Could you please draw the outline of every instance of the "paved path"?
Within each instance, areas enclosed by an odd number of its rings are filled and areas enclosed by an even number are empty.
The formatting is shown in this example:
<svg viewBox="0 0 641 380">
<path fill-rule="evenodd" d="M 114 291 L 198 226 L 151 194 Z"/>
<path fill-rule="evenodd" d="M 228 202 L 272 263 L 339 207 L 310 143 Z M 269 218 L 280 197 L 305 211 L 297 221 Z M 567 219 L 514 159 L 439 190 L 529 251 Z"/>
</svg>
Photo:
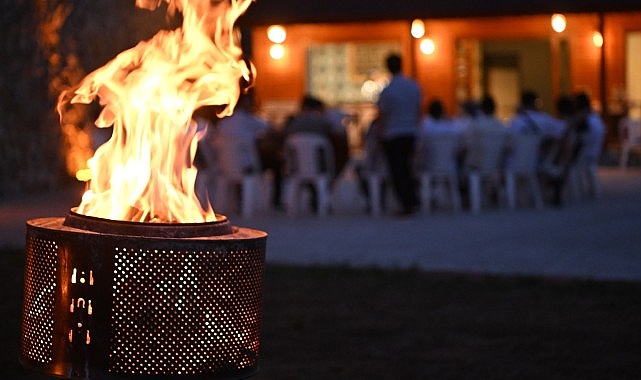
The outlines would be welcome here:
<svg viewBox="0 0 641 380">
<path fill-rule="evenodd" d="M 412 268 L 434 271 L 518 274 L 605 279 L 641 280 L 641 169 L 637 168 L 622 171 L 617 168 L 601 168 L 599 173 L 603 186 L 603 195 L 601 199 L 567 205 L 560 209 L 546 208 L 541 211 L 521 209 L 514 212 L 491 210 L 478 215 L 464 213 L 457 215 L 446 214 L 420 215 L 407 219 L 398 219 L 388 216 L 373 218 L 361 212 L 351 213 L 339 212 L 323 220 L 307 214 L 293 219 L 281 213 L 270 212 L 247 219 L 232 215 L 228 216 L 233 224 L 268 231 L 267 262 L 300 265 L 343 265 L 359 267 Z M 64 216 L 69 208 L 77 205 L 80 195 L 79 189 L 67 189 L 59 192 L 14 196 L 0 200 L 0 247 L 24 247 L 24 221 L 35 217 Z"/>
</svg>

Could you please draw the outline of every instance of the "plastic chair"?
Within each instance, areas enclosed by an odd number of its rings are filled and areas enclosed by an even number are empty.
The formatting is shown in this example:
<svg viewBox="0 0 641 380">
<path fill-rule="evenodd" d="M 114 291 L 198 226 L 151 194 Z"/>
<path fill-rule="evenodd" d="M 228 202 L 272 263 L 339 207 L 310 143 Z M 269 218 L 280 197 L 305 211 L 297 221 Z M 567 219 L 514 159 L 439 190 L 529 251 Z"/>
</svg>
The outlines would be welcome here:
<svg viewBox="0 0 641 380">
<path fill-rule="evenodd" d="M 289 216 L 296 216 L 299 210 L 301 191 L 305 185 L 311 185 L 316 192 L 318 216 L 328 216 L 331 205 L 330 183 L 334 172 L 334 159 L 332 146 L 328 138 L 318 134 L 301 132 L 290 135 L 286 138 L 284 146 L 285 160 L 285 177 L 286 181 L 285 202 Z"/>
<path fill-rule="evenodd" d="M 420 190 L 422 207 L 425 212 L 431 212 L 432 198 L 432 186 L 439 182 L 449 184 L 449 191 L 451 199 L 451 204 L 455 213 L 461 211 L 461 199 L 459 189 L 457 158 L 461 148 L 461 136 L 454 134 L 436 134 L 422 137 L 418 142 L 416 153 L 416 161 L 420 183 Z"/>
<path fill-rule="evenodd" d="M 389 183 L 389 169 L 381 147 L 380 142 L 373 138 L 366 140 L 366 152 L 363 161 L 363 172 L 367 183 L 369 194 L 369 202 L 370 212 L 372 216 L 377 217 L 383 213 L 383 206 L 385 202 L 383 189 L 385 185 Z"/>
<path fill-rule="evenodd" d="M 620 167 L 624 169 L 628 166 L 630 151 L 635 148 L 641 149 L 641 119 L 635 119 L 625 118 L 620 120 L 619 125 L 619 135 L 622 136 L 621 147 L 621 153 L 619 163 Z"/>
<path fill-rule="evenodd" d="M 543 202 L 540 185 L 538 178 L 538 166 L 542 137 L 538 134 L 513 134 L 511 141 L 512 152 L 511 159 L 505 170 L 505 182 L 508 205 L 511 210 L 516 209 L 517 188 L 517 183 L 518 179 L 523 178 L 528 181 L 530 192 L 534 200 L 535 207 L 539 209 L 543 208 Z"/>
<path fill-rule="evenodd" d="M 483 187 L 483 182 L 490 183 L 500 192 L 503 190 L 501 185 L 505 152 L 507 148 L 508 138 L 507 134 L 502 132 L 484 132 L 479 134 L 473 144 L 469 146 L 467 154 L 477 158 L 473 166 L 467 166 L 468 173 L 470 205 L 472 213 L 480 213 L 482 207 Z"/>
<path fill-rule="evenodd" d="M 218 136 L 214 143 L 217 156 L 216 198 L 225 203 L 222 208 L 228 205 L 234 204 L 235 200 L 230 198 L 230 191 L 235 186 L 240 186 L 240 209 L 243 217 L 252 217 L 254 210 L 254 201 L 259 192 L 260 165 L 255 145 L 241 139 L 229 136 Z M 222 206 L 214 204 L 215 208 Z"/>
</svg>

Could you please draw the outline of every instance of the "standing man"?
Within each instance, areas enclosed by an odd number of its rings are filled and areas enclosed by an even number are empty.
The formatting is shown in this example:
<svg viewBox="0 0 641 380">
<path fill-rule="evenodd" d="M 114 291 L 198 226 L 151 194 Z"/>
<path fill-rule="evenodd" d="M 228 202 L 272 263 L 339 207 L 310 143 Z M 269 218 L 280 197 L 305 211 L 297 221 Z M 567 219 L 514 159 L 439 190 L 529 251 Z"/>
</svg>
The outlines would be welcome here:
<svg viewBox="0 0 641 380">
<path fill-rule="evenodd" d="M 406 216 L 415 213 L 419 208 L 419 201 L 412 170 L 414 153 L 414 148 L 421 112 L 422 92 L 417 82 L 401 73 L 402 59 L 398 54 L 391 54 L 386 59 L 386 65 L 392 77 L 387 87 L 382 90 L 377 104 L 378 105 L 380 135 L 384 153 L 388 163 L 393 188 L 402 208 L 400 214 Z"/>
</svg>

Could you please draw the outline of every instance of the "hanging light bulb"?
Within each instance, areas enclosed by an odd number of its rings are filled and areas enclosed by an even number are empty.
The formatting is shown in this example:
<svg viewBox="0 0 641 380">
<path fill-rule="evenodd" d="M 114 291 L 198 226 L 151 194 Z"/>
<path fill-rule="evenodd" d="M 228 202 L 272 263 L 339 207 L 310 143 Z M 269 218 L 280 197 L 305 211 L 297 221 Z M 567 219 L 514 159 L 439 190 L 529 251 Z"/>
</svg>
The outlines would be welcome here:
<svg viewBox="0 0 641 380">
<path fill-rule="evenodd" d="M 422 38 L 425 34 L 425 26 L 423 21 L 419 19 L 416 19 L 412 21 L 411 28 L 411 35 L 415 38 L 417 39 Z"/>
<path fill-rule="evenodd" d="M 283 58 L 285 53 L 285 50 L 282 44 L 276 43 L 271 46 L 269 52 L 271 58 L 275 60 L 279 60 Z"/>
<path fill-rule="evenodd" d="M 552 28 L 555 32 L 559 33 L 563 32 L 566 28 L 567 25 L 566 18 L 563 14 L 557 14 L 559 13 L 552 15 L 551 20 L 551 24 Z"/>
<path fill-rule="evenodd" d="M 287 35 L 287 33 L 285 29 L 282 25 L 271 25 L 267 30 L 267 35 L 269 40 L 275 44 L 279 44 L 283 43 L 286 39 Z"/>
<path fill-rule="evenodd" d="M 596 47 L 600 48 L 603 46 L 604 40 L 602 35 L 599 31 L 595 31 L 593 34 L 592 39 L 593 42 Z"/>
<path fill-rule="evenodd" d="M 434 42 L 432 39 L 428 37 L 429 38 L 424 38 L 420 43 L 420 49 L 422 53 L 426 55 L 430 55 L 434 53 L 435 51 L 435 47 L 436 47 Z"/>
</svg>

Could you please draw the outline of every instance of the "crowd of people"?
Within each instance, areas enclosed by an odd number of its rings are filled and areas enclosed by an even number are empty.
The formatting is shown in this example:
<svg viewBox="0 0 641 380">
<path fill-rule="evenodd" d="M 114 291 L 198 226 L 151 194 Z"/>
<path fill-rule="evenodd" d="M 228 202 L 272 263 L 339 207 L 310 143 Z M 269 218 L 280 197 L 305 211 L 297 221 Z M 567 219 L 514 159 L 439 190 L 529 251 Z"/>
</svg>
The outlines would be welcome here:
<svg viewBox="0 0 641 380">
<path fill-rule="evenodd" d="M 462 104 L 458 114 L 449 114 L 441 99 L 433 99 L 422 109 L 423 93 L 417 82 L 401 72 L 402 62 L 400 55 L 392 54 L 384 61 L 392 77 L 380 94 L 376 104 L 378 113 L 363 137 L 364 156 L 357 161 L 356 172 L 360 178 L 360 188 L 367 200 L 371 190 L 365 176 L 378 170 L 384 173 L 399 207 L 398 214 L 405 217 L 414 214 L 421 209 L 417 176 L 420 165 L 418 157 L 424 157 L 425 141 L 440 135 L 452 135 L 458 138 L 459 146 L 451 164 L 461 175 L 460 191 L 464 195 L 467 185 L 463 174 L 479 165 L 485 155 L 478 143 L 483 135 L 490 133 L 503 142 L 503 166 L 509 167 L 511 158 L 517 153 L 511 142 L 517 135 L 540 135 L 538 170 L 540 182 L 549 195 L 545 202 L 559 206 L 563 201 L 563 193 L 570 169 L 579 159 L 596 163 L 600 154 L 606 128 L 598 113 L 592 109 L 589 96 L 585 93 L 561 96 L 557 102 L 555 115 L 543 111 L 537 93 L 526 89 L 522 94 L 519 106 L 512 118 L 506 122 L 496 117 L 496 104 L 491 95 L 487 94 L 477 102 L 469 101 Z M 300 133 L 309 133 L 327 137 L 333 149 L 333 179 L 337 178 L 350 159 L 344 113 L 337 109 L 329 109 L 317 98 L 307 95 L 301 99 L 299 111 L 291 116 L 282 128 L 276 129 L 255 115 L 250 96 L 243 96 L 234 115 L 218 121 L 212 129 L 216 139 L 231 137 L 246 139 L 256 146 L 257 159 L 252 170 L 271 170 L 273 181 L 271 204 L 275 209 L 284 209 L 282 201 L 285 160 L 282 149 L 288 137 Z"/>
</svg>

